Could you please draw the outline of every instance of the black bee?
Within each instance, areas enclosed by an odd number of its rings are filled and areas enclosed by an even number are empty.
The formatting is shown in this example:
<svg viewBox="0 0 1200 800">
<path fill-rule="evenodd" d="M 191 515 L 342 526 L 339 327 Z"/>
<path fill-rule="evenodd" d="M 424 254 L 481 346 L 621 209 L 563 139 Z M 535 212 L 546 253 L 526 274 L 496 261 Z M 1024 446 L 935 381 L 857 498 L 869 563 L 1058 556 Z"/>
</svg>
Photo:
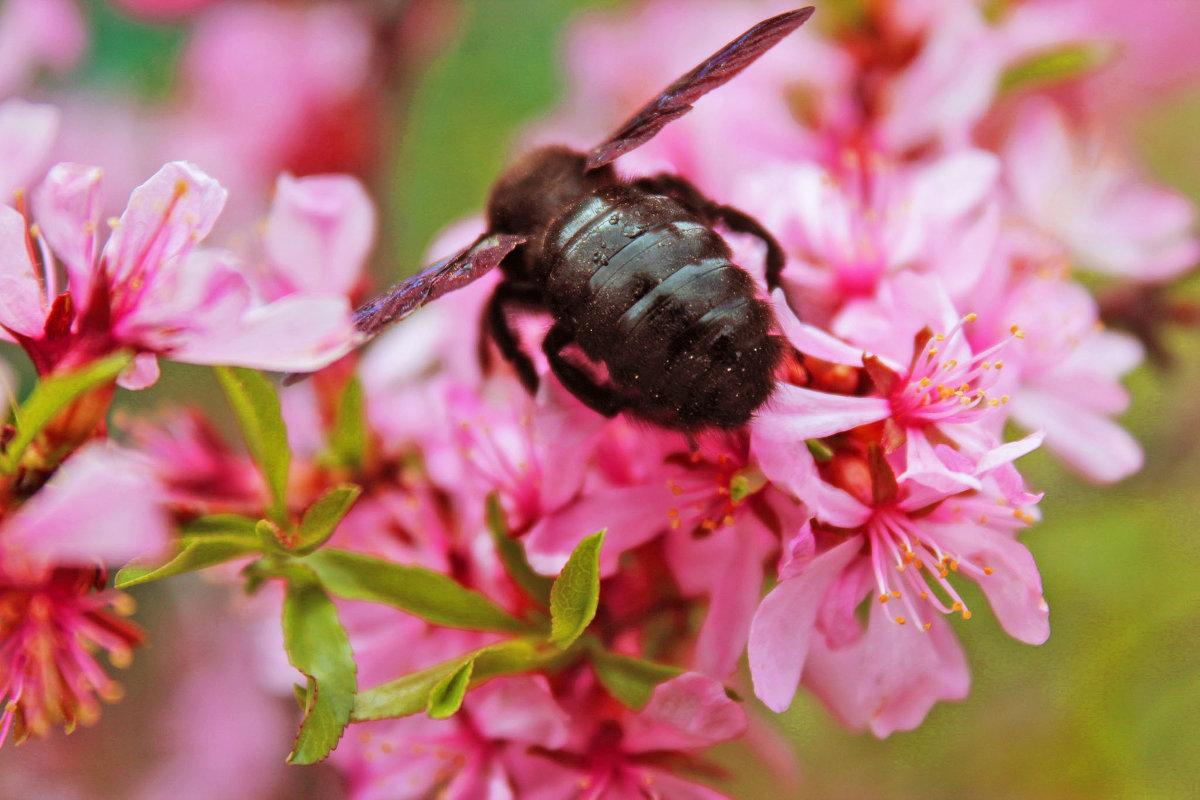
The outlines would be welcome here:
<svg viewBox="0 0 1200 800">
<path fill-rule="evenodd" d="M 606 141 L 586 154 L 559 147 L 545 147 L 528 154 L 500 177 L 487 205 L 488 231 L 465 250 L 398 284 L 356 311 L 356 326 L 368 338 L 428 302 L 500 266 L 504 276 L 486 308 L 487 324 L 499 349 L 532 393 L 539 378 L 506 314 L 511 307 L 546 310 L 555 321 L 541 344 L 554 373 L 566 388 L 595 411 L 610 416 L 624 411 L 664 427 L 687 431 L 710 427 L 731 428 L 743 425 L 768 398 L 782 350 L 771 331 L 774 320 L 770 305 L 755 296 L 755 282 L 730 260 L 730 248 L 712 228 L 717 223 L 765 242 L 767 286 L 776 287 L 784 260 L 779 244 L 758 222 L 739 210 L 711 201 L 683 178 L 667 174 L 626 182 L 617 176 L 610 162 L 653 138 L 666 124 L 688 112 L 696 99 L 725 83 L 812 16 L 810 6 L 762 21 L 665 89 Z"/>
</svg>

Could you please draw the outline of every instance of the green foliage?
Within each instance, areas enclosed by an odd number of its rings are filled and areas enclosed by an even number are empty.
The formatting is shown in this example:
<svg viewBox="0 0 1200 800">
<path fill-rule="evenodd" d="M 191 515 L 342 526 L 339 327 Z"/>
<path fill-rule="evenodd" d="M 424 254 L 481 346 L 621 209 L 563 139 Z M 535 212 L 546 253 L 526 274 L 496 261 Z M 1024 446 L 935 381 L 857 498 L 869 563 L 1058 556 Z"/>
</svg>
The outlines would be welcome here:
<svg viewBox="0 0 1200 800">
<path fill-rule="evenodd" d="M 332 548 L 324 548 L 307 557 L 305 561 L 329 592 L 343 598 L 384 604 L 406 611 L 435 624 L 462 629 L 524 633 L 529 632 L 530 626 L 496 606 L 480 593 L 463 587 L 450 577 L 424 568 L 398 564 L 369 556 Z"/>
<path fill-rule="evenodd" d="M 220 515 L 206 518 L 185 528 L 179 539 L 177 552 L 170 560 L 159 566 L 135 563 L 125 566 L 116 575 L 115 586 L 120 589 L 209 567 L 259 552 L 260 543 L 254 520 L 234 515 Z"/>
<path fill-rule="evenodd" d="M 683 673 L 679 668 L 598 649 L 591 653 L 591 661 L 597 677 L 608 692 L 631 709 L 640 710 L 648 703 L 657 685 Z"/>
<path fill-rule="evenodd" d="M 598 605 L 600 584 L 599 557 L 605 534 L 604 530 L 583 539 L 575 548 L 559 576 L 554 582 L 550 595 L 551 629 L 550 641 L 564 649 L 580 636 L 594 618 Z"/>
<path fill-rule="evenodd" d="M 132 361 L 133 353 L 121 351 L 84 365 L 75 371 L 47 376 L 39 381 L 27 399 L 14 413 L 15 434 L 0 457 L 0 472 L 7 474 L 16 470 L 26 449 L 59 411 L 89 390 L 114 382 L 119 374 Z"/>
<path fill-rule="evenodd" d="M 357 376 L 349 380 L 339 399 L 336 415 L 328 436 L 328 458 L 338 465 L 353 469 L 360 467 L 363 463 L 368 440 L 365 407 L 361 384 Z"/>
<path fill-rule="evenodd" d="M 271 494 L 272 502 L 268 515 L 279 524 L 286 524 L 286 493 L 291 454 L 277 393 L 272 383 L 258 371 L 234 367 L 215 367 L 215 373 L 234 412 L 248 450 L 264 478 Z"/>
<path fill-rule="evenodd" d="M 487 497 L 487 525 L 498 553 L 508 574 L 528 597 L 543 607 L 548 607 L 553 580 L 538 573 L 529 565 L 523 545 L 510 535 L 504 513 L 497 496 L 494 492 Z"/>
<path fill-rule="evenodd" d="M 285 647 L 290 663 L 308 678 L 308 686 L 304 696 L 304 717 L 292 751 L 287 758 L 290 763 L 309 764 L 323 760 L 336 745 L 349 721 L 357 688 L 356 668 L 348 637 L 339 620 L 333 603 L 315 581 L 294 579 L 289 582 L 284 601 L 282 620 Z"/>
<path fill-rule="evenodd" d="M 362 492 L 362 488 L 354 484 L 342 484 L 328 490 L 306 510 L 299 524 L 295 542 L 291 549 L 298 555 L 304 555 L 314 552 L 328 541 L 341 521 Z"/>
<path fill-rule="evenodd" d="M 1023 60 L 1009 66 L 1001 77 L 1000 92 L 1011 92 L 1044 87 L 1048 85 L 1077 78 L 1101 67 L 1115 56 L 1113 49 L 1094 43 L 1065 46 L 1037 52 Z"/>
<path fill-rule="evenodd" d="M 397 718 L 424 712 L 452 715 L 461 704 L 465 692 L 494 677 L 531 672 L 551 667 L 562 657 L 561 651 L 541 645 L 534 638 L 518 638 L 495 644 L 364 691 L 355 698 L 352 721 L 364 721 Z"/>
<path fill-rule="evenodd" d="M 429 716 L 434 719 L 446 719 L 456 713 L 462 705 L 472 674 L 476 659 L 471 658 L 446 675 L 433 686 L 430 692 L 427 703 L 427 711 Z"/>
</svg>

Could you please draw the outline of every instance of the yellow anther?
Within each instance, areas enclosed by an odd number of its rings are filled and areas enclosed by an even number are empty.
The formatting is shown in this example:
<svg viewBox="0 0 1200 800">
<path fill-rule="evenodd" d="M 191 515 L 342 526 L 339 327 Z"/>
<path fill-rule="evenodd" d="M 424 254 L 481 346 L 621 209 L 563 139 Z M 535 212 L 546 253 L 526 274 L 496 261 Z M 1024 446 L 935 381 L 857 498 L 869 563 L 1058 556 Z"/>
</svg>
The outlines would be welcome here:
<svg viewBox="0 0 1200 800">
<path fill-rule="evenodd" d="M 900 625 L 906 625 L 906 621 L 903 616 L 899 616 L 894 618 L 895 622 Z"/>
<path fill-rule="evenodd" d="M 1010 331 L 1013 336 L 1017 338 L 1021 339 L 1025 338 L 1025 332 L 1016 325 L 1015 324 L 1010 327 Z"/>
<path fill-rule="evenodd" d="M 978 318 L 976 313 L 972 312 L 967 314 L 964 318 L 964 322 L 970 323 L 975 322 Z"/>
<path fill-rule="evenodd" d="M 928 376 L 924 376 L 918 381 L 918 385 L 922 387 L 922 388 L 927 387 L 931 384 L 931 380 Z"/>
</svg>

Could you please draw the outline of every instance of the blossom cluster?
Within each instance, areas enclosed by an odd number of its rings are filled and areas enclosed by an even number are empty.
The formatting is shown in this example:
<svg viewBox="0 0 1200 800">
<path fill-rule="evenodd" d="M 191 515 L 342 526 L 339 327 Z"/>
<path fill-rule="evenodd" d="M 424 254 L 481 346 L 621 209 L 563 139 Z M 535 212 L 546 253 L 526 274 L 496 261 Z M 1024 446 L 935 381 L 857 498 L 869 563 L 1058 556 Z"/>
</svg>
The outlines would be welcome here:
<svg viewBox="0 0 1200 800">
<path fill-rule="evenodd" d="M 803 688 L 845 726 L 883 736 L 920 725 L 936 702 L 966 697 L 971 673 L 954 629 L 987 607 L 1011 637 L 1035 645 L 1049 637 L 1049 612 L 1034 558 L 1018 536 L 1039 519 L 1039 494 L 1022 478 L 1015 461 L 1042 446 L 1090 481 L 1117 482 L 1142 467 L 1141 447 L 1117 420 L 1129 401 L 1120 379 L 1144 359 L 1139 339 L 1106 327 L 1094 286 L 1164 290 L 1200 257 L 1192 204 L 1137 169 L 1120 126 L 1140 101 L 1200 68 L 1132 36 L 1124 3 L 1100 19 L 1085 0 L 984 3 L 890 0 L 804 28 L 617 165 L 623 176 L 677 174 L 771 230 L 787 256 L 780 287 L 767 291 L 760 241 L 720 229 L 772 308 L 783 357 L 771 397 L 744 428 L 682 432 L 591 411 L 536 360 L 540 388 L 531 396 L 483 324 L 495 274 L 439 299 L 360 352 L 350 310 L 363 297 L 377 214 L 364 185 L 349 175 L 278 176 L 269 207 L 260 186 L 267 170 L 326 171 L 298 166 L 296 139 L 220 141 L 228 115 L 262 114 L 299 136 L 316 107 L 365 136 L 366 122 L 330 96 L 370 109 L 372 80 L 358 74 L 366 43 L 317 51 L 328 67 L 280 82 L 310 91 L 261 108 L 241 87 L 239 36 L 274 29 L 281 40 L 353 29 L 295 12 L 283 33 L 272 6 L 227 3 L 205 12 L 211 51 L 193 50 L 198 92 L 172 122 L 204 142 L 190 161 L 169 161 L 131 192 L 124 213 L 107 221 L 101 167 L 50 160 L 61 119 L 58 107 L 9 98 L 0 109 L 0 336 L 24 349 L 40 381 L 4 431 L 0 483 L 0 741 L 91 721 L 118 689 L 94 660 L 97 649 L 122 665 L 143 636 L 126 618 L 130 597 L 107 586 L 107 566 L 121 566 L 120 587 L 207 567 L 254 592 L 247 610 L 273 620 L 263 643 L 263 684 L 298 698 L 305 715 L 290 759 L 304 764 L 330 755 L 354 798 L 718 798 L 704 748 L 745 735 L 755 721 L 736 689 L 745 655 L 751 692 L 771 711 L 784 712 Z M 650 1 L 632 12 L 580 21 L 570 38 L 568 104 L 527 138 L 589 147 L 623 115 L 736 33 L 782 9 L 776 3 Z M 158 380 L 158 359 L 216 366 L 247 447 L 233 447 L 199 408 L 122 422 L 114 443 L 105 420 L 116 386 L 142 390 Z M 240 173 L 241 204 L 266 212 L 265 223 L 211 243 L 228 192 L 208 171 Z M 484 225 L 474 218 L 450 228 L 431 249 L 437 257 L 469 245 Z M 189 15 L 205 3 L 125 2 L 136 11 Z M 1195 14 L 1163 1 L 1148 12 L 1167 31 Z M 254 369 L 316 373 L 279 392 Z M 530 344 L 544 334 L 546 320 L 531 314 L 516 326 Z M 27 55 L 51 64 L 70 40 Z M 0 76 L 0 90 L 23 81 L 24 65 Z"/>
</svg>

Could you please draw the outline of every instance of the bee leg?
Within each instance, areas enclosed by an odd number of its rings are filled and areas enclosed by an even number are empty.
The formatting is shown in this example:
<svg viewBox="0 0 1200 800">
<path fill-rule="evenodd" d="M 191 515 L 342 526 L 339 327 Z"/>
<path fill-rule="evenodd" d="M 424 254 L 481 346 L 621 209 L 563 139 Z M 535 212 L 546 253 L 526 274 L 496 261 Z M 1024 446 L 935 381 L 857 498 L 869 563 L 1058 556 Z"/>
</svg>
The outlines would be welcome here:
<svg viewBox="0 0 1200 800">
<path fill-rule="evenodd" d="M 536 286 L 505 280 L 498 284 L 485 308 L 486 327 L 490 332 L 501 354 L 514 368 L 520 381 L 531 394 L 536 392 L 539 381 L 532 359 L 522 348 L 520 338 L 511 326 L 506 309 L 511 305 L 541 308 L 541 294 Z"/>
<path fill-rule="evenodd" d="M 547 356 L 551 368 L 564 387 L 591 409 L 607 417 L 612 417 L 626 409 L 628 404 L 624 396 L 613 388 L 596 383 L 586 372 L 568 361 L 563 355 L 563 350 L 575 340 L 575 335 L 571 328 L 561 321 L 557 321 L 547 334 L 543 342 L 543 349 Z"/>
<path fill-rule="evenodd" d="M 691 183 L 682 177 L 668 173 L 663 173 L 652 177 L 638 180 L 634 185 L 644 189 L 671 197 L 705 218 L 710 223 L 721 222 L 732 231 L 754 236 L 762 241 L 766 247 L 765 274 L 768 287 L 771 291 L 779 287 L 781 274 L 785 264 L 785 255 L 777 240 L 754 218 L 742 211 L 731 206 L 721 205 L 710 199 Z"/>
</svg>

